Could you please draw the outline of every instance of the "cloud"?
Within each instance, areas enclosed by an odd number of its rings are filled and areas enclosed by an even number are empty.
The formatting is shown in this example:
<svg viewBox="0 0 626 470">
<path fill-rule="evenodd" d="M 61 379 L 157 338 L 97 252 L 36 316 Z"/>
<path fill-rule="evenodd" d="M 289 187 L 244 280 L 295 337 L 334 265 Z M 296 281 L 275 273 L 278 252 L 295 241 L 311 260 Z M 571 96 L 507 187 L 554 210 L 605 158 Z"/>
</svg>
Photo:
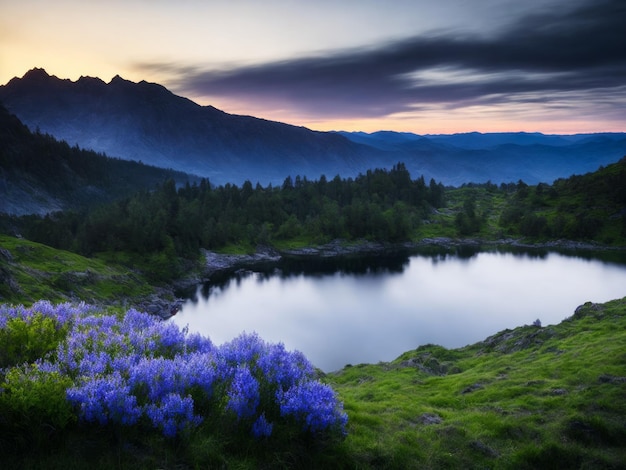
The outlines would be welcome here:
<svg viewBox="0 0 626 470">
<path fill-rule="evenodd" d="M 296 110 L 301 116 L 341 118 L 349 117 L 372 118 L 414 111 L 421 106 L 437 106 L 450 109 L 507 103 L 563 101 L 566 97 L 579 104 L 598 100 L 603 108 L 620 107 L 611 112 L 619 119 L 626 119 L 626 55 L 623 48 L 626 43 L 626 4 L 621 0 L 590 0 L 583 3 L 563 2 L 577 7 L 570 10 L 529 13 L 488 36 L 456 34 L 452 31 L 417 36 L 373 47 L 328 52 L 318 55 L 253 65 L 232 66 L 219 70 L 204 70 L 172 64 L 139 64 L 144 69 L 166 69 L 178 77 L 170 84 L 175 90 L 196 96 L 222 97 L 278 108 Z M 612 92 L 613 102 L 607 102 L 606 97 Z"/>
</svg>

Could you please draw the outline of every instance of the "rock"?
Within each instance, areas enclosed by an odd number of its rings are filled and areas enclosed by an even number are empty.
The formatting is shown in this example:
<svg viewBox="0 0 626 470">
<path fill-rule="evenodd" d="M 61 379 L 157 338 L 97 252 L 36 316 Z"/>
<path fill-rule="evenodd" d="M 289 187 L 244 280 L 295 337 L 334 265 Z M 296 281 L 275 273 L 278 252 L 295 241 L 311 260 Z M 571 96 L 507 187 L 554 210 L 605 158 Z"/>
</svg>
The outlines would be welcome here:
<svg viewBox="0 0 626 470">
<path fill-rule="evenodd" d="M 499 453 L 495 450 L 489 446 L 478 440 L 474 440 L 468 444 L 470 448 L 488 457 L 498 457 Z"/>
<path fill-rule="evenodd" d="M 483 385 L 479 383 L 475 383 L 467 387 L 461 391 L 461 394 L 465 394 L 473 392 L 480 389 L 483 389 L 484 387 Z"/>
<path fill-rule="evenodd" d="M 9 291 L 18 294 L 23 293 L 19 285 L 13 277 L 10 271 L 4 267 L 0 266 L 0 284 L 7 286 Z"/>
<path fill-rule="evenodd" d="M 608 383 L 613 384 L 626 383 L 626 377 L 622 376 L 616 376 L 608 374 L 603 374 L 601 375 L 600 375 L 598 380 L 602 383 Z"/>
<path fill-rule="evenodd" d="M 401 362 L 396 366 L 399 368 L 404 368 L 413 367 L 421 371 L 430 375 L 438 375 L 442 376 L 448 374 L 448 365 L 440 363 L 437 359 L 430 354 L 426 353 Z"/>
<path fill-rule="evenodd" d="M 534 347 L 538 347 L 542 345 L 544 341 L 553 336 L 555 332 L 553 328 L 547 327 L 543 328 L 531 327 L 519 327 L 514 330 L 504 330 L 494 335 L 489 337 L 481 343 L 483 347 L 480 353 L 495 351 L 507 354 Z"/>
<path fill-rule="evenodd" d="M 603 314 L 605 307 L 601 304 L 589 302 L 584 303 L 586 304 L 581 305 L 576 308 L 574 313 L 573 318 L 578 319 L 582 318 L 586 316 L 592 316 L 596 318 L 601 318 Z"/>
<path fill-rule="evenodd" d="M 345 240 L 337 239 L 326 244 L 314 247 L 308 247 L 289 250 L 284 251 L 284 254 L 293 257 L 304 257 L 317 256 L 326 258 L 331 257 L 344 256 L 358 254 L 369 254 L 384 253 L 390 250 L 397 249 L 385 244 L 376 242 L 364 241 L 354 244 L 346 244 Z"/>
<path fill-rule="evenodd" d="M 182 306 L 182 300 L 169 301 L 161 299 L 156 298 L 151 300 L 150 303 L 145 303 L 140 305 L 139 309 L 151 315 L 157 316 L 164 320 L 166 320 L 177 314 Z"/>
<path fill-rule="evenodd" d="M 443 420 L 439 415 L 432 413 L 423 413 L 418 419 L 419 424 L 428 425 L 439 424 L 443 422 Z"/>
<path fill-rule="evenodd" d="M 7 262 L 12 262 L 13 260 L 12 254 L 11 254 L 9 250 L 4 248 L 0 248 L 0 257 L 4 258 Z"/>
<path fill-rule="evenodd" d="M 215 253 L 207 250 L 203 250 L 203 254 L 205 259 L 204 270 L 205 275 L 209 276 L 218 272 L 229 271 L 234 271 L 248 267 L 254 266 L 256 264 L 271 262 L 276 262 L 281 259 L 281 255 L 275 250 L 269 247 L 260 246 L 254 254 L 248 255 L 232 255 Z"/>
</svg>

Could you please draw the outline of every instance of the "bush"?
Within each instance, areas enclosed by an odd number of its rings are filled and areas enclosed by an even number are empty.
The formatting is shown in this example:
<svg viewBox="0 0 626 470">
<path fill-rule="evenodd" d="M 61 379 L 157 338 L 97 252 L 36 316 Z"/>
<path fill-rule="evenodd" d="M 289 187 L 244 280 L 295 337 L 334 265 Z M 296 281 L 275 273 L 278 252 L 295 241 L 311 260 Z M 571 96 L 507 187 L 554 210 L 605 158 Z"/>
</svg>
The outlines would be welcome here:
<svg viewBox="0 0 626 470">
<path fill-rule="evenodd" d="M 19 447 L 27 447 L 44 442 L 52 435 L 65 429 L 68 424 L 76 421 L 76 417 L 70 404 L 66 399 L 66 390 L 71 384 L 71 380 L 56 372 L 46 372 L 35 366 L 26 366 L 10 368 L 0 386 L 0 440 L 10 442 Z"/>
<path fill-rule="evenodd" d="M 332 389 L 314 379 L 314 369 L 301 353 L 285 351 L 283 344 L 267 344 L 255 334 L 244 334 L 218 348 L 201 335 L 189 335 L 174 324 L 131 309 L 122 318 L 97 312 L 85 304 L 71 310 L 66 304 L 56 308 L 43 302 L 43 313 L 21 307 L 13 309 L 9 320 L 0 325 L 0 334 L 7 338 L 3 346 L 12 352 L 11 357 L 25 357 L 35 365 L 8 370 L 0 396 L 0 403 L 17 428 L 25 429 L 39 418 L 61 428 L 74 419 L 101 426 L 128 426 L 152 427 L 169 438 L 187 433 L 208 419 L 218 426 L 212 430 L 220 434 L 231 430 L 237 436 L 252 436 L 258 439 L 271 437 L 276 428 L 283 428 L 282 436 L 306 435 L 315 437 L 344 436 L 347 418 Z M 33 331 L 44 331 L 40 346 L 24 354 L 14 342 Z"/>
<path fill-rule="evenodd" d="M 0 306 L 0 362 L 0 369 L 25 363 L 30 363 L 43 356 L 54 351 L 67 334 L 68 328 L 64 319 L 68 312 L 68 304 L 59 307 L 61 316 L 57 317 L 49 302 L 38 302 L 31 308 Z"/>
</svg>

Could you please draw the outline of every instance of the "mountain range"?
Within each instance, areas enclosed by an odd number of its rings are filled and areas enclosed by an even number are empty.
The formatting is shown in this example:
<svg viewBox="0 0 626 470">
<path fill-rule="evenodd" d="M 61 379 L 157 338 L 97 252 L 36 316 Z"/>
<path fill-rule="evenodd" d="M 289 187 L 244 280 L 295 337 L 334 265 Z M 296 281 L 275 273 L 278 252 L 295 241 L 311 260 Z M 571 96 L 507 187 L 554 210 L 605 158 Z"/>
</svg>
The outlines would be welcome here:
<svg viewBox="0 0 626 470">
<path fill-rule="evenodd" d="M 389 168 L 397 162 L 403 162 L 414 177 L 421 175 L 449 185 L 490 181 L 497 183 L 522 180 L 527 183 L 550 182 L 558 178 L 596 170 L 600 166 L 615 162 L 626 154 L 626 133 L 610 133 L 567 135 L 546 135 L 538 133 L 516 133 L 429 135 L 384 131 L 372 133 L 322 132 L 254 117 L 229 114 L 211 106 L 203 106 L 176 95 L 160 85 L 143 81 L 135 83 L 116 76 L 108 84 L 98 78 L 86 77 L 73 81 L 52 76 L 42 69 L 36 68 L 0 87 L 0 101 L 28 127 L 53 136 L 68 143 L 116 157 L 203 176 L 218 184 L 243 182 L 280 183 L 288 176 L 299 175 L 317 179 L 320 175 L 350 177 L 371 168 Z"/>
</svg>

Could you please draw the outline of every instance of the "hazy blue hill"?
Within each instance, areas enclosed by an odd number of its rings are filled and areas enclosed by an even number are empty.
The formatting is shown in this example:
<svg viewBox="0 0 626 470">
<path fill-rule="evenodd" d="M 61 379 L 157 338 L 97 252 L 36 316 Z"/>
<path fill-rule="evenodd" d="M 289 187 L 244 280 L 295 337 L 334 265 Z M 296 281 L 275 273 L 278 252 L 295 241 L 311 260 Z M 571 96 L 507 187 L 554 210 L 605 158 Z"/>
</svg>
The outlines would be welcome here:
<svg viewBox="0 0 626 470">
<path fill-rule="evenodd" d="M 32 132 L 25 126 L 0 103 L 0 212 L 19 215 L 33 213 L 41 214 L 58 210 L 105 202 L 133 194 L 143 188 L 152 188 L 170 177 L 179 183 L 198 180 L 195 176 L 124 160 L 109 158 L 102 154 L 70 146 L 65 142 L 60 142 L 51 136 Z"/>
<path fill-rule="evenodd" d="M 428 138 L 439 143 L 444 143 L 467 149 L 484 149 L 493 148 L 505 144 L 512 144 L 525 146 L 531 145 L 567 146 L 572 142 L 564 136 L 556 135 L 547 135 L 540 133 L 514 132 L 498 133 L 486 133 L 473 132 L 469 133 L 462 133 L 450 135 L 427 135 Z"/>
<path fill-rule="evenodd" d="M 492 133 L 484 134 L 476 132 L 450 135 L 420 135 L 385 131 L 370 134 L 344 132 L 340 134 L 357 142 L 399 154 L 411 173 L 431 175 L 447 184 L 458 185 L 468 182 L 514 182 L 521 179 L 530 184 L 553 181 L 559 178 L 596 170 L 599 166 L 613 163 L 626 154 L 626 133 L 608 133 L 569 135 L 547 135 L 539 133 Z"/>
</svg>

